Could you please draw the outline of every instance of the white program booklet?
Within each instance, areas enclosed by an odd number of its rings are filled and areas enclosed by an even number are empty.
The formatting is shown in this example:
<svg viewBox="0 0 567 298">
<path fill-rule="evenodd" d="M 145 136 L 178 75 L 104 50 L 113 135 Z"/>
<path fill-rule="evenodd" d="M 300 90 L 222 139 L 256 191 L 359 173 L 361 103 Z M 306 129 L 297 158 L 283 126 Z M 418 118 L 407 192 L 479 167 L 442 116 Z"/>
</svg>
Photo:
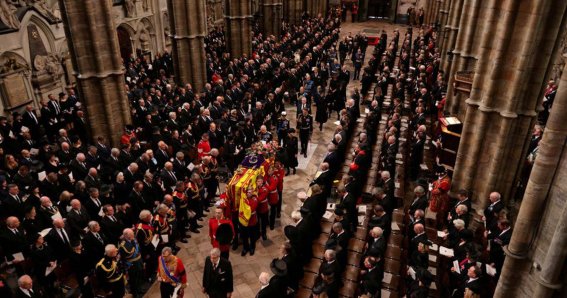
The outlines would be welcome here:
<svg viewBox="0 0 567 298">
<path fill-rule="evenodd" d="M 454 252 L 453 249 L 448 248 L 441 246 L 440 247 L 439 253 L 447 257 L 452 257 L 454 256 Z"/>
<path fill-rule="evenodd" d="M 453 267 L 456 273 L 460 274 L 461 272 L 459 262 L 458 260 L 454 260 L 453 263 Z"/>
</svg>

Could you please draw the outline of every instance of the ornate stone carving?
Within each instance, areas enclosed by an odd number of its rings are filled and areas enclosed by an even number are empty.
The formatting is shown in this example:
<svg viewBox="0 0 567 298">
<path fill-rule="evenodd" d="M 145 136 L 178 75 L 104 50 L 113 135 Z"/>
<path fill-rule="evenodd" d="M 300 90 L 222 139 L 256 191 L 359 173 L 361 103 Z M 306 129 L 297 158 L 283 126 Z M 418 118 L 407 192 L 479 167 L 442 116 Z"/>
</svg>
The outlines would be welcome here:
<svg viewBox="0 0 567 298">
<path fill-rule="evenodd" d="M 149 50 L 150 40 L 150 34 L 147 27 L 143 24 L 141 24 L 141 26 L 139 28 L 139 39 L 141 47 L 141 48 L 143 51 L 147 51 Z"/>
<path fill-rule="evenodd" d="M 148 12 L 150 10 L 151 6 L 150 2 L 149 1 L 151 0 L 142 0 L 142 7 L 144 12 Z"/>
<path fill-rule="evenodd" d="M 1 0 L 0 3 L 0 21 L 10 28 L 15 29 L 19 29 L 20 25 L 20 22 L 16 16 L 17 6 L 12 3 L 9 1 L 5 0 Z"/>
<path fill-rule="evenodd" d="M 137 13 L 136 10 L 136 0 L 125 0 L 124 5 L 124 6 L 126 13 L 126 17 L 131 18 L 135 17 Z"/>
<path fill-rule="evenodd" d="M 2 55 L 0 59 L 0 75 L 9 73 L 14 72 L 23 72 L 27 75 L 29 75 L 30 68 L 24 59 L 17 55 L 8 52 Z"/>
<path fill-rule="evenodd" d="M 162 19 L 164 31 L 165 43 L 167 47 L 171 46 L 171 41 L 170 37 L 171 31 L 170 27 L 169 16 L 167 12 L 163 14 L 163 21 Z"/>
</svg>

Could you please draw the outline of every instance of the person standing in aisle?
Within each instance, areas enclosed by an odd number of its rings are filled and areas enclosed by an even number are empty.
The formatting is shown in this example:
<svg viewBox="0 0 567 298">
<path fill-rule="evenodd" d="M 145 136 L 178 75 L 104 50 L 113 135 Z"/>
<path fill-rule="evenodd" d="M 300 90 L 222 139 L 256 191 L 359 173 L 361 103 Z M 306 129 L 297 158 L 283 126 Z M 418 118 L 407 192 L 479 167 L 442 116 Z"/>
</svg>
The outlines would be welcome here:
<svg viewBox="0 0 567 298">
<path fill-rule="evenodd" d="M 308 113 L 308 109 L 304 108 L 301 115 L 298 117 L 298 121 L 297 126 L 299 128 L 300 132 L 301 150 L 300 154 L 303 154 L 306 159 L 307 153 L 308 145 L 313 128 L 313 120 L 312 116 Z"/>
</svg>

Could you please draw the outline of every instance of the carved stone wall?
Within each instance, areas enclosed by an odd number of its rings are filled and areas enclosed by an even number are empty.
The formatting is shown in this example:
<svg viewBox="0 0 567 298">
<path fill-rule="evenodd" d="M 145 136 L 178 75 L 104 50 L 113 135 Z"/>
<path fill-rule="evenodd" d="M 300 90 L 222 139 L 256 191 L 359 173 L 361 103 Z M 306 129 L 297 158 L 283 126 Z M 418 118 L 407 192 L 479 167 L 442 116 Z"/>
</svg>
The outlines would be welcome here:
<svg viewBox="0 0 567 298">
<path fill-rule="evenodd" d="M 12 75 L 6 80 L 0 73 L 0 114 L 19 107 L 10 101 L 22 102 L 21 98 L 8 98 L 14 94 L 2 91 L 2 83 L 13 84 L 17 81 L 18 88 L 25 86 L 23 95 L 39 109 L 41 100 L 45 99 L 49 93 L 56 94 L 75 84 L 75 78 L 62 23 L 58 0 L 0 0 L 0 51 L 2 55 L 0 59 L 0 68 L 4 67 L 3 60 L 8 55 L 16 55 L 22 63 L 29 69 L 26 75 Z M 112 0 L 112 14 L 116 27 L 125 28 L 129 35 L 129 40 L 135 55 L 137 48 L 144 52 L 149 52 L 153 58 L 158 53 L 170 48 L 171 44 L 169 40 L 169 25 L 165 0 Z M 30 48 L 30 40 L 34 35 L 29 34 L 30 24 L 37 28 L 37 36 L 46 49 L 37 59 Z"/>
</svg>

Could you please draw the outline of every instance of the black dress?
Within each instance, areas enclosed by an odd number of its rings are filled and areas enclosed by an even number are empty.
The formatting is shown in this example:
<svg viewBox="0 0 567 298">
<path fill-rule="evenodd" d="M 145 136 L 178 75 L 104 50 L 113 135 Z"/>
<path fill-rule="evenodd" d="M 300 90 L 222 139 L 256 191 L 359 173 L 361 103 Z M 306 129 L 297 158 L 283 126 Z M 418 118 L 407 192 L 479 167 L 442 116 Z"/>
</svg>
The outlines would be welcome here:
<svg viewBox="0 0 567 298">
<path fill-rule="evenodd" d="M 321 123 L 326 123 L 328 119 L 328 109 L 327 96 L 318 96 L 316 99 L 316 104 L 317 108 L 316 112 L 315 121 Z"/>
<path fill-rule="evenodd" d="M 298 164 L 297 155 L 299 151 L 298 146 L 298 138 L 294 136 L 289 136 L 287 137 L 286 156 L 287 154 L 286 163 L 287 161 L 286 166 L 288 168 L 294 168 L 298 166 Z"/>
</svg>

